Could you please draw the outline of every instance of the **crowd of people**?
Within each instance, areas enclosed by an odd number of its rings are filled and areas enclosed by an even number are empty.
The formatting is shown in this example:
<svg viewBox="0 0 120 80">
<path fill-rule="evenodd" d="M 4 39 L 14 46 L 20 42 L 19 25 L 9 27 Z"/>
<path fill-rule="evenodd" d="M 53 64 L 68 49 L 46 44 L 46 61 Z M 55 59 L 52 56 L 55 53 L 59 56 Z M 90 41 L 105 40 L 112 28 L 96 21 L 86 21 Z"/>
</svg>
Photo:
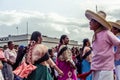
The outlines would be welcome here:
<svg viewBox="0 0 120 80">
<path fill-rule="evenodd" d="M 92 39 L 92 43 L 88 38 L 83 39 L 83 44 L 81 48 L 73 46 L 72 48 L 69 48 L 68 43 L 69 45 L 69 37 L 66 35 L 61 35 L 60 39 L 59 44 L 49 49 L 48 48 L 47 46 L 42 44 L 42 34 L 38 31 L 34 31 L 31 36 L 30 41 L 30 43 L 26 46 L 21 45 L 17 47 L 16 49 L 14 45 L 15 45 L 13 41 L 9 41 L 7 45 L 0 49 L 0 80 L 120 80 L 120 20 L 115 21 L 117 22 L 108 21 L 104 18 L 106 18 L 106 13 L 103 11 L 99 11 L 96 13 L 90 10 L 86 10 L 85 15 L 90 21 L 89 23 L 90 27 L 89 26 L 90 30 L 93 30 L 94 34 Z"/>
</svg>

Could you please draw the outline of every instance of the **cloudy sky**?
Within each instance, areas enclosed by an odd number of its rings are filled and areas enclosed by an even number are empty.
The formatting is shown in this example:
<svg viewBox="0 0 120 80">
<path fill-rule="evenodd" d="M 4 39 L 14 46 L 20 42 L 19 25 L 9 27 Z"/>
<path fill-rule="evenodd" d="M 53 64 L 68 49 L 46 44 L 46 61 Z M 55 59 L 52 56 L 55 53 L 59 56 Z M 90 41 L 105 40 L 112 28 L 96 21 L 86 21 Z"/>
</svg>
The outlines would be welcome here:
<svg viewBox="0 0 120 80">
<path fill-rule="evenodd" d="M 55 37 L 58 38 L 63 34 L 67 34 L 71 40 L 75 40 L 81 43 L 84 38 L 89 38 L 90 40 L 93 34 L 94 33 L 90 30 L 89 29 L 89 22 L 85 16 L 85 14 L 84 16 L 86 10 L 89 9 L 93 11 L 96 11 L 96 4 L 97 6 L 97 10 L 102 10 L 106 12 L 107 14 L 107 20 L 115 21 L 118 19 L 120 19 L 120 1 L 118 0 L 77 0 L 0 0 L 0 37 L 5 37 L 9 35 L 17 35 L 26 34 L 27 32 L 27 22 L 28 24 L 28 33 L 30 34 L 34 31 L 38 30 L 39 31 L 44 35 L 51 37 Z"/>
</svg>

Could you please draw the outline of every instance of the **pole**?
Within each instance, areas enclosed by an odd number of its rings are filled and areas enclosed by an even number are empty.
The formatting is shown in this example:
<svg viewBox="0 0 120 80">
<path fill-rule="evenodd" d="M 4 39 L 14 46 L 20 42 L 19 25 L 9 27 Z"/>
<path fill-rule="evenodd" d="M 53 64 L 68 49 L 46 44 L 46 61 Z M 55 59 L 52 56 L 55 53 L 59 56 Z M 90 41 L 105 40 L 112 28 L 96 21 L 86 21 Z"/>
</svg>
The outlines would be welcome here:
<svg viewBox="0 0 120 80">
<path fill-rule="evenodd" d="M 28 34 L 28 21 L 27 23 L 27 36 Z"/>
<path fill-rule="evenodd" d="M 96 13 L 98 11 L 97 6 L 96 4 Z"/>
<path fill-rule="evenodd" d="M 18 26 L 16 27 L 17 31 L 17 36 L 18 34 Z"/>
</svg>

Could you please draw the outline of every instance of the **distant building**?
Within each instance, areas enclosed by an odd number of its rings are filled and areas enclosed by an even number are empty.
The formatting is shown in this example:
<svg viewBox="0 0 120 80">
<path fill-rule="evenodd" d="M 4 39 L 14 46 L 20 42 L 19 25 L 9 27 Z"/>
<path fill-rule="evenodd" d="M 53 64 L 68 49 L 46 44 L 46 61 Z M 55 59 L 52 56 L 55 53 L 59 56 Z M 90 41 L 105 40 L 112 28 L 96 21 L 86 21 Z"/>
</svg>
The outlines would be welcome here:
<svg viewBox="0 0 120 80">
<path fill-rule="evenodd" d="M 15 45 L 22 45 L 27 46 L 29 42 L 31 35 L 32 34 L 26 34 L 22 35 L 10 35 L 7 37 L 1 37 L 0 40 L 0 47 L 4 47 L 2 46 L 7 45 L 7 42 L 10 41 L 14 41 Z M 43 44 L 50 48 L 53 47 L 55 47 L 57 44 L 58 46 L 59 40 L 58 38 L 54 38 L 45 36 L 41 36 L 43 37 L 42 45 Z M 79 47 L 82 45 L 78 45 L 78 42 L 73 40 L 70 40 L 69 45 L 68 45 L 70 48 L 74 46 Z"/>
</svg>

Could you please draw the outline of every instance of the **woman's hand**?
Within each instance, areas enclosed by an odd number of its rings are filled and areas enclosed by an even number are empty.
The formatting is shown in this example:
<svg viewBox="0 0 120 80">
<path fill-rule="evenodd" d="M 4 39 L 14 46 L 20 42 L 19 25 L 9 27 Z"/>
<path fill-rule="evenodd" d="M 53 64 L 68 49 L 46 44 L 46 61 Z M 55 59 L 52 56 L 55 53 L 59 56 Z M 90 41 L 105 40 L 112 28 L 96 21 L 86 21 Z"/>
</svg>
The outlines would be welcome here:
<svg viewBox="0 0 120 80">
<path fill-rule="evenodd" d="M 63 71 L 59 69 L 57 65 L 54 65 L 53 68 L 58 72 L 59 76 L 63 76 L 64 75 Z"/>
<path fill-rule="evenodd" d="M 63 71 L 59 70 L 59 73 L 58 71 L 59 76 L 63 76 L 64 75 Z"/>
<path fill-rule="evenodd" d="M 75 64 L 72 59 L 71 60 L 69 59 L 65 61 L 68 62 L 73 69 L 77 69 L 76 68 Z"/>
</svg>

